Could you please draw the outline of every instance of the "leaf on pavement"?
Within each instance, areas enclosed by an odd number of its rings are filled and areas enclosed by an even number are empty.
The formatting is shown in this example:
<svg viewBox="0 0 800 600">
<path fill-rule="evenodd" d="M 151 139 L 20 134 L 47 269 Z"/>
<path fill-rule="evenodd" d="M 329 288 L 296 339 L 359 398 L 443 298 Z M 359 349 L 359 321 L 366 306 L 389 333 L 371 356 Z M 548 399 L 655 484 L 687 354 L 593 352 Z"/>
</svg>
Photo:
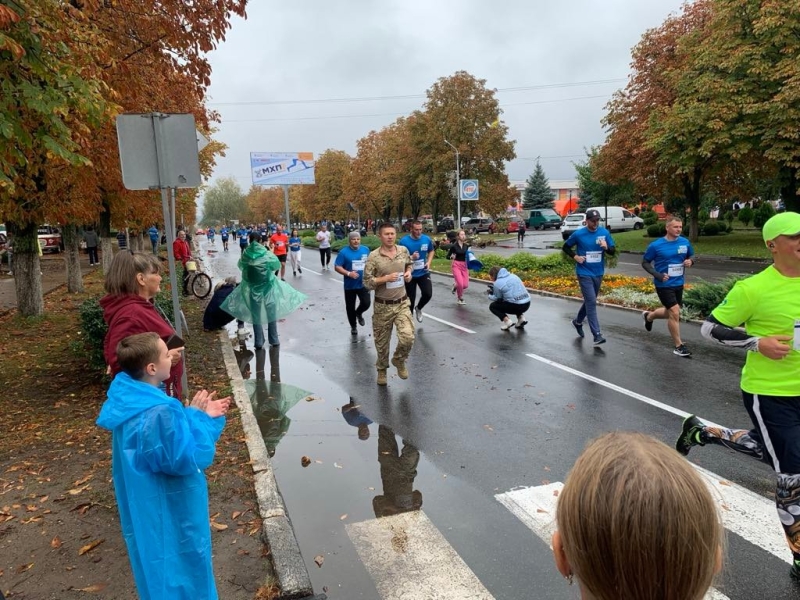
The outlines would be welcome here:
<svg viewBox="0 0 800 600">
<path fill-rule="evenodd" d="M 77 495 L 89 488 L 89 484 L 78 487 L 68 490 L 67 494 L 73 495 Z"/>
<path fill-rule="evenodd" d="M 16 574 L 20 574 L 25 572 L 31 569 L 34 565 L 34 563 L 31 563 L 27 564 L 18 566 L 16 570 Z"/>
<path fill-rule="evenodd" d="M 99 584 L 94 584 L 84 588 L 73 588 L 77 591 L 91 593 L 97 593 L 103 591 L 108 585 L 108 583 L 97 583 Z"/>
<path fill-rule="evenodd" d="M 210 524 L 211 528 L 216 531 L 223 531 L 227 529 L 228 529 L 228 525 L 215 522 L 216 521 L 211 521 Z"/>
<path fill-rule="evenodd" d="M 241 511 L 234 511 L 231 516 L 232 521 L 233 520 L 237 520 L 236 519 L 243 514 L 243 512 Z"/>
<path fill-rule="evenodd" d="M 62 544 L 63 544 L 59 537 L 57 536 L 52 539 L 50 544 L 52 549 L 56 549 L 61 548 Z"/>
<path fill-rule="evenodd" d="M 101 544 L 106 540 L 102 538 L 93 541 L 86 545 L 81 547 L 79 551 L 79 557 L 91 551 Z"/>
<path fill-rule="evenodd" d="M 308 467 L 311 463 L 311 459 L 307 456 L 302 456 L 301 459 L 301 465 L 304 467 Z"/>
<path fill-rule="evenodd" d="M 323 565 L 324 561 L 324 557 L 322 555 L 318 555 L 314 557 L 314 562 L 318 565 L 316 566 L 320 567 Z"/>
<path fill-rule="evenodd" d="M 488 431 L 494 431 L 494 430 L 490 425 L 486 424 L 482 427 Z"/>
<path fill-rule="evenodd" d="M 83 485 L 93 477 L 93 473 L 92 475 L 91 473 L 86 476 L 85 477 L 74 482 L 73 485 L 74 487 L 78 487 Z"/>
<path fill-rule="evenodd" d="M 541 513 L 548 514 L 550 513 L 546 510 L 539 508 L 537 508 L 537 513 Z"/>
<path fill-rule="evenodd" d="M 346 514 L 344 514 L 340 516 L 340 520 L 343 521 L 348 518 L 348 514 L 344 513 Z"/>
</svg>

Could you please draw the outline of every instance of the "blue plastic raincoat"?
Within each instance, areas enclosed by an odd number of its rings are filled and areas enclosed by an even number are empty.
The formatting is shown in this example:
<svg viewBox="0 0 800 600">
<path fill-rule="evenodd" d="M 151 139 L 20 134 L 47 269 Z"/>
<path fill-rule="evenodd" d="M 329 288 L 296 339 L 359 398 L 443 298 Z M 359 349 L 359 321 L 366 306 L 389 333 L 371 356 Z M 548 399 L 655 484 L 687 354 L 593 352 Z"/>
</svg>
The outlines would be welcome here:
<svg viewBox="0 0 800 600">
<path fill-rule="evenodd" d="M 139 596 L 142 600 L 213 600 L 218 598 L 212 568 L 207 484 L 204 471 L 213 461 L 215 446 L 225 424 L 225 417 L 212 418 L 196 408 L 187 408 L 152 385 L 135 380 L 122 371 L 113 380 L 97 421 L 99 426 L 112 431 L 112 473 L 123 535 L 126 543 Z"/>
<path fill-rule="evenodd" d="M 274 271 L 279 271 L 281 264 L 277 256 L 257 242 L 250 242 L 237 264 L 242 272 L 242 283 L 236 287 L 221 305 L 222 310 L 238 319 L 252 324 L 263 325 L 276 321 L 287 316 L 299 307 L 307 297 L 276 276 Z"/>
</svg>

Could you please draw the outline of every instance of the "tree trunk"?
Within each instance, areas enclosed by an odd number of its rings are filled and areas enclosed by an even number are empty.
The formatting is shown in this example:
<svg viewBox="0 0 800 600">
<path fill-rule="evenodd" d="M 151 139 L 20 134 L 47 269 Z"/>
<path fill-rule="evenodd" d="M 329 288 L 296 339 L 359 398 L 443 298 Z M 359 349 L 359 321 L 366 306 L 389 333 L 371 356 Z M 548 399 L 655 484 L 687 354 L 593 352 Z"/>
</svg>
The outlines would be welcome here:
<svg viewBox="0 0 800 600">
<path fill-rule="evenodd" d="M 781 170 L 781 187 L 780 192 L 781 198 L 784 202 L 787 211 L 800 212 L 800 197 L 798 194 L 798 168 L 784 167 Z"/>
<path fill-rule="evenodd" d="M 37 226 L 33 224 L 22 226 L 11 222 L 7 223 L 9 233 L 13 236 L 13 264 L 18 313 L 26 317 L 43 315 L 43 297 L 41 281 L 41 266 L 39 255 Z"/>
<path fill-rule="evenodd" d="M 80 293 L 84 291 L 80 263 L 80 251 L 78 229 L 76 225 L 72 224 L 66 224 L 62 229 L 62 240 L 64 244 L 66 253 L 65 258 L 67 277 L 67 288 L 70 293 Z"/>
<path fill-rule="evenodd" d="M 97 232 L 100 239 L 100 246 L 103 274 L 107 276 L 113 257 L 113 240 L 110 236 L 110 208 L 107 201 L 104 196 L 102 204 L 104 209 L 100 214 L 99 226 Z"/>
<path fill-rule="evenodd" d="M 697 242 L 699 235 L 699 209 L 701 197 L 701 191 L 702 169 L 696 166 L 691 177 L 687 175 L 682 176 L 685 196 L 690 210 L 690 241 Z"/>
</svg>

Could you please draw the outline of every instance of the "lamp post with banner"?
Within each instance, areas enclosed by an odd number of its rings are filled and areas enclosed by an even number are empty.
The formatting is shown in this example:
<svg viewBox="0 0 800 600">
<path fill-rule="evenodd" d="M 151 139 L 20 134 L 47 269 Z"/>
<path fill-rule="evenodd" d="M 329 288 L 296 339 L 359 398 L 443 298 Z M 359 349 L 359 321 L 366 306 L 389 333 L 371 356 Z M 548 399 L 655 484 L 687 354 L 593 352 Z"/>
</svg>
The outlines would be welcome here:
<svg viewBox="0 0 800 600">
<path fill-rule="evenodd" d="M 456 195 L 457 217 L 456 225 L 458 230 L 461 226 L 461 218 L 460 195 L 460 154 L 458 148 L 451 143 L 446 139 L 443 141 L 454 150 L 456 155 Z"/>
</svg>

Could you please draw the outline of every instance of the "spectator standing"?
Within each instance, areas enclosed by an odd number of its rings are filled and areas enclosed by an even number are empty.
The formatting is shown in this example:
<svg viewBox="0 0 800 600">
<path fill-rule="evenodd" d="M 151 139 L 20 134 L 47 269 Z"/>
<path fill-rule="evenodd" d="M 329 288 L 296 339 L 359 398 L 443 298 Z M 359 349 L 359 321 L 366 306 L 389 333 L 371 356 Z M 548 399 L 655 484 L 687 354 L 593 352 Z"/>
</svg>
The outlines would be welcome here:
<svg viewBox="0 0 800 600">
<path fill-rule="evenodd" d="M 96 232 L 92 226 L 88 226 L 84 232 L 84 240 L 86 244 L 87 251 L 89 262 L 89 266 L 94 266 L 99 264 L 98 255 L 98 246 L 99 240 Z"/>
<path fill-rule="evenodd" d="M 189 296 L 188 283 L 190 274 L 187 267 L 187 263 L 191 258 L 191 250 L 189 244 L 186 239 L 186 234 L 184 230 L 180 230 L 177 237 L 173 243 L 173 251 L 176 262 L 180 261 L 182 268 L 182 292 L 184 296 Z"/>
<path fill-rule="evenodd" d="M 122 229 L 118 231 L 116 238 L 118 242 L 118 246 L 120 250 L 126 250 L 128 246 L 127 234 L 126 229 Z"/>
<path fill-rule="evenodd" d="M 153 255 L 158 255 L 158 250 L 160 237 L 160 233 L 156 225 L 154 224 L 148 229 L 148 233 L 152 248 Z"/>
</svg>

